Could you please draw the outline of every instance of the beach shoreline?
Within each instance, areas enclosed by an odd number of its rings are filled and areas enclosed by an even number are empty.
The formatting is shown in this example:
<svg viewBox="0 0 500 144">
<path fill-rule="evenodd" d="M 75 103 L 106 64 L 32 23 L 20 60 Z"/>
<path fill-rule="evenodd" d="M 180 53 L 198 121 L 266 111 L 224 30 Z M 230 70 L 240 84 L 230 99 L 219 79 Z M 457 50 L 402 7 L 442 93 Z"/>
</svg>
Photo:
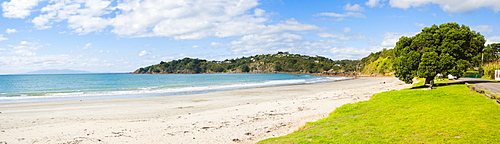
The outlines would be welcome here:
<svg viewBox="0 0 500 144">
<path fill-rule="evenodd" d="M 296 130 L 307 122 L 315 121 L 325 117 L 336 108 L 345 104 L 367 100 L 375 93 L 390 90 L 397 90 L 410 87 L 393 77 L 360 77 L 355 79 L 323 83 L 264 87 L 190 95 L 120 99 L 81 100 L 45 102 L 9 103 L 0 105 L 0 142 L 13 143 L 254 143 L 260 140 L 287 134 Z"/>
</svg>

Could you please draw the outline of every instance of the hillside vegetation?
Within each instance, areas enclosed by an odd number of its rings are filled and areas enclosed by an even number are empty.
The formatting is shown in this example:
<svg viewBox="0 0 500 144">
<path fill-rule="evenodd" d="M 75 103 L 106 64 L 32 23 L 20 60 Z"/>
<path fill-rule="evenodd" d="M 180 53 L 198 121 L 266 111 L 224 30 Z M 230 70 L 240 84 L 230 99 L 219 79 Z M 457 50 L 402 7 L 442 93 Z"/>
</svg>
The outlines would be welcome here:
<svg viewBox="0 0 500 144">
<path fill-rule="evenodd" d="M 370 75 L 375 76 L 379 75 L 384 76 L 393 75 L 394 71 L 392 69 L 393 62 L 394 56 L 393 49 L 382 49 L 384 50 L 375 53 L 371 53 L 370 55 L 366 57 L 361 60 L 363 67 L 361 73 Z"/>
<path fill-rule="evenodd" d="M 500 70 L 500 61 L 494 61 L 496 62 L 491 62 L 484 65 L 483 64 L 484 76 L 482 77 L 490 79 L 494 79 L 495 70 Z"/>
<path fill-rule="evenodd" d="M 205 73 L 217 73 L 240 72 L 251 72 L 255 73 L 278 72 L 316 73 L 339 74 L 353 73 L 359 69 L 360 65 L 360 60 L 339 60 L 335 61 L 321 56 L 311 56 L 296 54 L 291 54 L 287 52 L 279 52 L 276 54 L 258 55 L 233 59 L 229 59 L 222 61 L 210 61 L 199 59 L 186 58 L 178 60 L 174 60 L 169 62 L 161 62 L 158 64 L 137 69 L 134 73 L 141 74 L 159 74 L 182 73 L 188 74 Z"/>
</svg>

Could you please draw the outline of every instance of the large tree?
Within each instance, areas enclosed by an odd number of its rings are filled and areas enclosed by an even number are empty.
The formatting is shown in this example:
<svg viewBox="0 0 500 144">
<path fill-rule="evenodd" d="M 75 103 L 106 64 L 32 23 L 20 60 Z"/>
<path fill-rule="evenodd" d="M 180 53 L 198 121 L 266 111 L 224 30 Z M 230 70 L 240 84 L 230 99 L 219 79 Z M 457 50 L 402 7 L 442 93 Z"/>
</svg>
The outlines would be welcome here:
<svg viewBox="0 0 500 144">
<path fill-rule="evenodd" d="M 447 23 L 439 25 L 440 26 L 435 25 L 423 28 L 421 32 L 412 37 L 401 37 L 397 43 L 394 49 L 395 58 L 393 68 L 395 71 L 395 76 L 407 83 L 413 83 L 412 79 L 415 77 L 425 78 L 425 84 L 432 86 L 434 78 L 438 73 L 446 75 L 451 74 L 460 78 L 466 70 L 471 66 L 471 62 L 481 53 L 484 48 L 485 39 L 480 33 L 473 31 L 467 26 L 454 23 Z"/>
</svg>

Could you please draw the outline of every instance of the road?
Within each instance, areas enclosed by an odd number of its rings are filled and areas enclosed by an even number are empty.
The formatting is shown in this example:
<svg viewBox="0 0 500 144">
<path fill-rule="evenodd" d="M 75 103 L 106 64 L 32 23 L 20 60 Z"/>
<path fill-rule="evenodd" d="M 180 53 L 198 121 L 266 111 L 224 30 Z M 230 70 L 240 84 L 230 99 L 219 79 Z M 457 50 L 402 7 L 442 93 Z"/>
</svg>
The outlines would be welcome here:
<svg viewBox="0 0 500 144">
<path fill-rule="evenodd" d="M 500 96 L 500 82 L 499 82 L 488 80 L 473 78 L 461 78 L 456 81 L 462 81 L 466 82 L 470 84 L 474 84 L 477 87 L 483 89 L 492 93 Z"/>
</svg>

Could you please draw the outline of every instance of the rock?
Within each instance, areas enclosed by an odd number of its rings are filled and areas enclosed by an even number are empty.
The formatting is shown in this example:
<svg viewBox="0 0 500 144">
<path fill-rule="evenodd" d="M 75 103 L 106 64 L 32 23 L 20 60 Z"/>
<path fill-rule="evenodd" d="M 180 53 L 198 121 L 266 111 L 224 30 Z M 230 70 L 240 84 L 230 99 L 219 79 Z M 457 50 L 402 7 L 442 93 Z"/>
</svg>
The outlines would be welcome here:
<svg viewBox="0 0 500 144">
<path fill-rule="evenodd" d="M 484 91 L 480 89 L 476 89 L 475 91 L 481 94 L 485 92 Z"/>
<path fill-rule="evenodd" d="M 125 132 L 121 131 L 114 131 L 110 133 L 114 134 L 123 134 Z"/>
<path fill-rule="evenodd" d="M 488 93 L 484 93 L 484 95 L 491 99 L 492 98 L 492 94 Z"/>
<path fill-rule="evenodd" d="M 298 107 L 298 111 L 303 111 L 305 109 L 302 107 Z"/>
<path fill-rule="evenodd" d="M 239 142 L 242 141 L 238 138 L 232 138 L 232 141 L 235 142 Z"/>
</svg>

